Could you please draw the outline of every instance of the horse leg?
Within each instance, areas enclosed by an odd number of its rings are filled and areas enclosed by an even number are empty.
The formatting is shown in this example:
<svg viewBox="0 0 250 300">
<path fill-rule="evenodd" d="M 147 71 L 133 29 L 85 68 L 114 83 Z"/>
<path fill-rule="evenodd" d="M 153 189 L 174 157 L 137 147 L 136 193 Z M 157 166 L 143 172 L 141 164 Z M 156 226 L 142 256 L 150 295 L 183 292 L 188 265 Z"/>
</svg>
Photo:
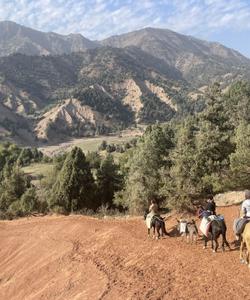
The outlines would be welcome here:
<svg viewBox="0 0 250 300">
<path fill-rule="evenodd" d="M 243 257 L 243 252 L 245 247 L 245 243 L 243 238 L 240 245 L 240 261 L 241 263 L 245 263 L 245 261 Z"/>
<path fill-rule="evenodd" d="M 212 233 L 211 235 L 211 248 L 213 251 L 214 247 L 214 239 Z"/>
<path fill-rule="evenodd" d="M 221 248 L 224 253 L 225 250 L 225 242 L 226 244 L 223 232 L 222 235 L 222 239 Z"/>
<path fill-rule="evenodd" d="M 249 251 L 247 248 L 246 259 L 246 263 L 247 263 L 249 268 L 250 268 L 250 264 L 249 257 L 250 253 L 249 255 Z"/>
<path fill-rule="evenodd" d="M 162 227 L 163 228 L 163 232 L 165 235 L 169 235 L 166 230 L 165 223 L 164 221 Z"/>
<path fill-rule="evenodd" d="M 212 243 L 212 248 L 213 252 L 217 252 L 217 250 L 219 246 L 218 240 L 219 236 L 220 235 L 213 232 L 211 233 Z"/>
<path fill-rule="evenodd" d="M 161 228 L 158 224 L 158 227 L 156 224 L 157 235 L 158 233 L 157 238 L 158 239 L 160 239 L 160 228 Z"/>
<path fill-rule="evenodd" d="M 206 236 L 204 235 L 203 234 L 204 244 L 203 249 L 206 249 L 207 247 L 207 242 L 208 240 Z"/>
<path fill-rule="evenodd" d="M 197 233 L 196 235 L 195 233 L 194 238 L 195 245 L 197 245 Z"/>
<path fill-rule="evenodd" d="M 192 245 L 194 240 L 193 232 L 189 234 L 189 239 L 191 242 Z"/>
<path fill-rule="evenodd" d="M 213 252 L 217 252 L 218 246 L 219 248 L 218 237 L 215 237 L 214 239 L 215 245 L 215 249 L 214 247 Z"/>
<path fill-rule="evenodd" d="M 148 228 L 148 237 L 150 237 L 150 228 Z"/>
<path fill-rule="evenodd" d="M 225 250 L 224 247 L 224 243 L 229 249 L 230 250 L 231 250 L 230 246 L 226 238 L 226 234 L 223 234 L 222 237 L 223 241 L 222 246 L 223 251 Z"/>
<path fill-rule="evenodd" d="M 164 235 L 164 224 L 162 221 L 160 225 L 161 236 L 163 239 Z"/>
</svg>

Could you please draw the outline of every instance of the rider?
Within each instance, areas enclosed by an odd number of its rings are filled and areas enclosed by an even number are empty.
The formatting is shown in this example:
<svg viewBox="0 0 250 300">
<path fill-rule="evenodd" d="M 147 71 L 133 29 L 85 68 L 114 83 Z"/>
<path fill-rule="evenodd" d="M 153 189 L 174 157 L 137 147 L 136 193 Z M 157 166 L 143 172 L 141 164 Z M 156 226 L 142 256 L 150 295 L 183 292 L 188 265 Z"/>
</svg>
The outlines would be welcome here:
<svg viewBox="0 0 250 300">
<path fill-rule="evenodd" d="M 245 199 L 242 204 L 241 209 L 241 213 L 244 219 L 245 218 L 250 218 L 250 190 L 246 190 L 245 193 Z"/>
<path fill-rule="evenodd" d="M 158 205 L 154 199 L 152 199 L 149 207 L 149 214 L 150 212 L 152 216 L 157 215 L 158 215 L 159 208 Z"/>
<path fill-rule="evenodd" d="M 159 213 L 158 211 L 159 209 L 158 205 L 156 201 L 156 200 L 153 199 L 150 201 L 149 212 L 146 217 L 146 222 L 149 229 L 151 226 L 151 224 L 153 217 L 157 215 L 158 217 Z"/>
<path fill-rule="evenodd" d="M 241 236 L 241 232 L 242 233 L 247 222 L 249 222 L 250 218 L 250 190 L 246 190 L 245 193 L 245 199 L 242 204 L 240 210 L 240 218 L 235 219 L 234 222 L 234 226 L 233 226 L 236 238 L 236 240 L 240 240 Z"/>
<path fill-rule="evenodd" d="M 207 204 L 205 210 L 211 215 L 216 215 L 216 203 L 214 201 L 213 196 L 210 196 L 208 200 L 207 199 Z"/>
</svg>

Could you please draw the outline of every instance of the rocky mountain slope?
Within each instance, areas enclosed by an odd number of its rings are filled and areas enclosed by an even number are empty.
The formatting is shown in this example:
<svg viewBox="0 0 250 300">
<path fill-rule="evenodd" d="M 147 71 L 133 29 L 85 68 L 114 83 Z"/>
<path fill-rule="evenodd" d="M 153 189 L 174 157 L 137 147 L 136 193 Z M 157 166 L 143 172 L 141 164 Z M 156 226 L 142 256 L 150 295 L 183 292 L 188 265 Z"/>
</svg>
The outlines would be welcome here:
<svg viewBox="0 0 250 300">
<path fill-rule="evenodd" d="M 123 48 L 134 46 L 153 56 L 166 62 L 166 63 L 180 71 L 184 78 L 194 86 L 199 87 L 213 80 L 226 81 L 233 80 L 237 77 L 245 77 L 250 78 L 250 60 L 234 50 L 226 47 L 218 43 L 204 41 L 190 36 L 186 36 L 166 29 L 147 28 L 142 30 L 132 32 L 118 36 L 114 36 L 102 41 L 102 45 L 108 45 L 112 47 Z"/>
<path fill-rule="evenodd" d="M 107 47 L 102 47 L 68 55 L 56 56 L 28 56 L 21 54 L 0 58 L 0 100 L 3 106 L 29 120 L 33 127 L 35 136 L 42 139 L 55 137 L 80 136 L 99 133 L 106 133 L 120 129 L 136 123 L 149 123 L 158 121 L 168 121 L 179 111 L 183 111 L 184 96 L 188 87 L 180 73 L 168 65 L 149 55 L 138 49 L 119 49 Z M 59 121 L 55 117 L 51 118 L 49 114 L 59 116 L 55 111 L 65 111 L 64 101 L 73 97 L 77 102 L 77 109 L 72 110 L 70 114 L 74 121 L 74 126 L 57 126 L 62 120 L 62 113 Z M 71 113 L 76 113 L 86 108 L 86 105 L 101 122 L 92 122 L 91 130 L 87 129 L 81 118 L 73 117 Z M 38 124 L 43 124 L 40 131 Z M 147 61 L 143 63 L 145 56 Z M 67 119 L 63 120 L 67 125 Z"/>
<path fill-rule="evenodd" d="M 22 53 L 28 55 L 58 55 L 66 53 L 70 53 L 84 50 L 97 47 L 97 43 L 91 41 L 85 38 L 81 34 L 60 35 L 52 32 L 46 33 L 22 26 L 13 22 L 9 21 L 0 22 L 0 56 L 5 56 L 10 55 L 14 53 Z"/>
<path fill-rule="evenodd" d="M 250 79 L 250 60 L 246 58 L 236 51 L 227 48 L 217 43 L 203 41 L 167 30 L 149 28 L 110 38 L 98 43 L 90 41 L 79 35 L 72 35 L 64 36 L 53 33 L 44 33 L 10 22 L 0 22 L 0 99 L 1 109 L 9 111 L 4 118 L 0 119 L 0 126 L 1 136 L 9 135 L 16 139 L 20 139 L 20 128 L 25 129 L 34 140 L 53 141 L 66 138 L 107 133 L 126 128 L 137 123 L 149 124 L 157 121 L 163 122 L 201 108 L 200 100 L 207 86 L 214 81 L 219 81 L 225 87 L 237 79 Z M 14 130 L 13 122 L 18 124 L 18 130 Z"/>
<path fill-rule="evenodd" d="M 0 102 L 0 140 L 2 139 L 7 140 L 10 136 L 14 137 L 16 142 L 23 144 L 29 144 L 34 143 L 34 136 L 32 132 L 32 127 L 30 122 L 24 117 L 14 112 L 9 108 L 4 105 Z"/>
</svg>

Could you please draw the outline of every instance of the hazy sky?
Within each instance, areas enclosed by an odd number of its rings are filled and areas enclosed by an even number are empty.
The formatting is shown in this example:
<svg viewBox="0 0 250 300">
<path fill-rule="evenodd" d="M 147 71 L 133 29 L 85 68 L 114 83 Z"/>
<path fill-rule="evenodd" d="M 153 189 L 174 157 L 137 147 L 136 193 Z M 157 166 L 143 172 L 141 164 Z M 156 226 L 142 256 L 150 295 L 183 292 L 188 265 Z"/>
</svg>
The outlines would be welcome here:
<svg viewBox="0 0 250 300">
<path fill-rule="evenodd" d="M 229 47 L 234 48 L 250 58 L 250 0 L 136 0 L 22 0 L 0 0 L 0 20 L 11 20 L 24 25 L 43 31 L 54 31 L 62 34 L 75 33 L 81 33 L 86 37 L 92 39 L 101 39 L 115 34 L 119 34 L 146 27 L 152 27 L 167 28 L 185 34 L 212 41 L 217 41 Z"/>
</svg>

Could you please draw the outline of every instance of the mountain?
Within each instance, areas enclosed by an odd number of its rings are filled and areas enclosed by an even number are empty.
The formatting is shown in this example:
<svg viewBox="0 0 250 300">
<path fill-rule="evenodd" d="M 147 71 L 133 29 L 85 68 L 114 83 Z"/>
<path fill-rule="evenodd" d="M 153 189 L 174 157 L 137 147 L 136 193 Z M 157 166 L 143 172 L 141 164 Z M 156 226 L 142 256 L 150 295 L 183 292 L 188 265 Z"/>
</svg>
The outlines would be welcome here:
<svg viewBox="0 0 250 300">
<path fill-rule="evenodd" d="M 10 21 L 2 21 L 0 24 L 0 56 L 7 56 L 16 53 L 20 53 L 28 55 L 58 55 L 68 53 L 76 52 L 97 47 L 99 45 L 95 42 L 93 42 L 85 38 L 80 34 L 60 35 L 52 32 L 46 33 L 29 28 L 15 23 Z"/>
<path fill-rule="evenodd" d="M 64 139 L 70 136 L 82 136 L 107 133 L 125 128 L 136 123 L 151 123 L 157 120 L 161 122 L 170 120 L 176 113 L 180 113 L 185 109 L 187 102 L 184 98 L 189 87 L 178 70 L 137 48 L 121 49 L 106 47 L 101 47 L 83 52 L 53 56 L 30 56 L 19 54 L 0 58 L 0 103 L 14 113 L 26 118 L 33 129 L 34 138 L 42 140 L 54 140 L 58 138 Z"/>
<path fill-rule="evenodd" d="M 23 133 L 27 132 L 27 140 L 56 142 L 67 138 L 109 133 L 135 125 L 169 121 L 175 116 L 182 117 L 192 112 L 200 111 L 204 106 L 203 95 L 207 86 L 216 81 L 224 88 L 239 79 L 250 79 L 250 60 L 236 51 L 218 44 L 204 41 L 168 30 L 149 28 L 109 38 L 100 42 L 93 42 L 86 39 L 79 34 L 65 36 L 54 33 L 44 33 L 10 22 L 0 22 L 0 113 L 5 114 L 0 120 L 0 136 L 25 140 Z"/>
<path fill-rule="evenodd" d="M 186 36 L 166 29 L 147 28 L 121 35 L 111 37 L 102 41 L 101 44 L 119 48 L 136 47 L 149 54 L 161 60 L 180 71 L 184 78 L 194 86 L 199 87 L 207 84 L 212 81 L 224 81 L 225 77 L 227 82 L 231 81 L 244 76 L 250 79 L 250 60 L 234 50 L 228 48 L 218 43 L 204 41 L 190 36 Z"/>
</svg>

